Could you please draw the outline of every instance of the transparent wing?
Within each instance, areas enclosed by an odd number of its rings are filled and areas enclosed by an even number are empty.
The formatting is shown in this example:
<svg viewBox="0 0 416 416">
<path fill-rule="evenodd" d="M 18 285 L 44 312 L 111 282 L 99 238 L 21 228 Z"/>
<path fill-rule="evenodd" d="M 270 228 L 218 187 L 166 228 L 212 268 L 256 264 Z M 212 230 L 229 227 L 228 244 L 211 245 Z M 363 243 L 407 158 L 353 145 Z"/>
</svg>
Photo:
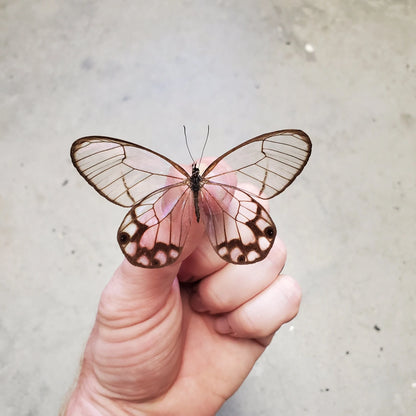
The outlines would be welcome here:
<svg viewBox="0 0 416 416">
<path fill-rule="evenodd" d="M 268 212 L 251 196 L 243 190 L 222 184 L 207 182 L 201 190 L 202 219 L 205 224 L 207 233 L 214 249 L 221 258 L 228 262 L 238 264 L 248 264 L 263 260 L 270 251 L 276 236 L 276 228 Z"/>
<path fill-rule="evenodd" d="M 250 193 L 263 199 L 269 199 L 280 193 L 290 185 L 303 169 L 310 157 L 312 145 L 308 135 L 300 130 L 282 130 L 274 132 L 267 133 L 247 141 L 227 152 L 209 165 L 202 175 L 204 179 L 218 183 L 229 183 L 230 174 L 236 174 L 238 183 L 250 183 L 259 191 L 253 192 L 250 187 Z M 232 170 L 227 171 L 215 169 L 221 161 Z"/>
<path fill-rule="evenodd" d="M 76 140 L 71 147 L 71 154 L 72 162 L 79 172 L 99 193 L 112 202 L 125 207 L 130 207 L 136 204 L 148 195 L 154 191 L 173 184 L 185 183 L 189 177 L 188 173 L 180 166 L 164 156 L 142 146 L 116 139 L 98 136 L 91 136 Z"/>
<path fill-rule="evenodd" d="M 181 253 L 191 225 L 193 212 L 193 203 L 191 189 L 187 186 L 173 185 L 164 189 L 154 192 L 132 208 L 124 219 L 118 231 L 118 242 L 125 256 L 133 265 L 148 268 L 157 268 L 166 266 L 175 262 Z"/>
</svg>

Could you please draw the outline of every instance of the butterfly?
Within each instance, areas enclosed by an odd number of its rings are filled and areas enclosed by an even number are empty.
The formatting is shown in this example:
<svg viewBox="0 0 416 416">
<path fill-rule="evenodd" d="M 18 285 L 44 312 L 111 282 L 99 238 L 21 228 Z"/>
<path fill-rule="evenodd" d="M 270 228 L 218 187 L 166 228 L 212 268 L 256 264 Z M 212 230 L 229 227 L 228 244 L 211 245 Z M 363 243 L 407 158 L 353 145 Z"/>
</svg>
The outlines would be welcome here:
<svg viewBox="0 0 416 416">
<path fill-rule="evenodd" d="M 183 167 L 161 154 L 142 146 L 122 140 L 101 136 L 84 137 L 75 141 L 71 148 L 71 159 L 77 170 L 96 191 L 113 203 L 130 208 L 119 228 L 117 238 L 122 251 L 132 265 L 148 268 L 158 268 L 172 264 L 179 258 L 194 220 L 203 223 L 213 248 L 220 257 L 229 263 L 248 264 L 260 261 L 268 255 L 276 236 L 276 227 L 269 214 L 259 201 L 272 198 L 287 188 L 302 171 L 310 156 L 312 145 L 309 136 L 301 130 L 281 130 L 260 135 L 233 148 L 203 168 L 194 161 L 189 172 Z"/>
</svg>

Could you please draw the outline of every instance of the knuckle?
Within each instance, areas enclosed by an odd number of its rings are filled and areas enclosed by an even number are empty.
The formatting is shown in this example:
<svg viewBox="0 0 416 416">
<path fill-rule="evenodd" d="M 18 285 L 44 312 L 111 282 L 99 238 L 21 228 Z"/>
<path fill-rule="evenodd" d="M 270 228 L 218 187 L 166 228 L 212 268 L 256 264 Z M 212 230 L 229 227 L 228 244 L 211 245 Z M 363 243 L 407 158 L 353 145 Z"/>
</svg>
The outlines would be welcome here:
<svg viewBox="0 0 416 416">
<path fill-rule="evenodd" d="M 290 276 L 284 276 L 285 284 L 283 293 L 285 297 L 291 312 L 289 320 L 293 318 L 298 312 L 300 305 L 302 297 L 302 293 L 301 288 L 297 281 Z"/>
<path fill-rule="evenodd" d="M 211 289 L 206 293 L 206 296 L 207 302 L 212 309 L 218 312 L 224 312 L 228 311 L 229 307 L 230 301 L 227 296 L 223 296 L 225 294 L 218 291 L 213 288 L 209 288 Z"/>
<path fill-rule="evenodd" d="M 230 300 L 230 294 L 226 293 L 228 292 L 219 290 L 216 284 L 209 280 L 205 281 L 203 280 L 199 285 L 199 293 L 205 304 L 209 309 L 217 313 L 226 312 L 229 310 Z"/>
<path fill-rule="evenodd" d="M 266 328 L 263 321 L 264 319 L 260 316 L 258 316 L 249 309 L 241 309 L 238 319 L 238 324 L 241 333 L 248 337 L 261 337 L 269 335 L 271 333 Z"/>
</svg>

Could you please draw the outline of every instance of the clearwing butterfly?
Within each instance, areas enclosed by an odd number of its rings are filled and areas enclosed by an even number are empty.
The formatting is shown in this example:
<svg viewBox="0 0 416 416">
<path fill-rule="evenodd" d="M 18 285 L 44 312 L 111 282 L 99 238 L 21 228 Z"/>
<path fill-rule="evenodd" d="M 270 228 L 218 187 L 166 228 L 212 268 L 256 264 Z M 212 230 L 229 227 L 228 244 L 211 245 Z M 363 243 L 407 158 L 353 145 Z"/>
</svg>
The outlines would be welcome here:
<svg viewBox="0 0 416 416">
<path fill-rule="evenodd" d="M 250 264 L 264 259 L 270 250 L 276 237 L 276 227 L 269 214 L 258 201 L 272 198 L 287 188 L 302 171 L 310 156 L 312 145 L 308 135 L 300 130 L 281 130 L 260 135 L 233 148 L 209 164 L 201 173 L 199 164 L 193 162 L 191 172 L 157 152 L 133 143 L 113 138 L 98 136 L 83 137 L 75 141 L 71 148 L 71 159 L 77 170 L 96 191 L 115 204 L 131 208 L 119 228 L 117 238 L 122 251 L 132 265 L 148 268 L 159 268 L 174 263 L 180 255 L 190 230 L 193 216 L 204 224 L 211 243 L 217 254 L 227 262 L 238 264 Z"/>
</svg>

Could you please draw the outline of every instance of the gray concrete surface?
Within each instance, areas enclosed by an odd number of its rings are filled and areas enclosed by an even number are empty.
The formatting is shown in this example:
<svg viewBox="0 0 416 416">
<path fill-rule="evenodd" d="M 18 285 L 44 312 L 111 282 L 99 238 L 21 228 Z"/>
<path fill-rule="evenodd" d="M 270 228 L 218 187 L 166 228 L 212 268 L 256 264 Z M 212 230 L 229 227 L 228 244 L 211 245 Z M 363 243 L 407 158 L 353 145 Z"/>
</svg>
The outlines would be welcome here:
<svg viewBox="0 0 416 416">
<path fill-rule="evenodd" d="M 416 22 L 416 2 L 408 0 L 331 1 L 327 0 L 265 1 L 54 1 L 0 0 L 0 193 L 1 267 L 0 290 L 0 415 L 56 415 L 77 373 L 79 359 L 92 324 L 100 292 L 122 258 L 114 235 L 125 211 L 99 197 L 72 168 L 68 151 L 73 140 L 84 135 L 101 134 L 132 140 L 165 153 L 179 162 L 188 161 L 181 126 L 185 123 L 194 148 L 199 150 L 209 122 L 212 131 L 206 155 L 218 155 L 237 143 L 261 133 L 283 128 L 300 128 L 309 133 L 315 145 L 310 163 L 295 184 L 272 202 L 272 213 L 289 254 L 286 270 L 300 281 L 304 295 L 300 315 L 291 323 L 283 327 L 238 392 L 224 406 L 218 415 L 416 415 L 416 136 Z"/>
</svg>

